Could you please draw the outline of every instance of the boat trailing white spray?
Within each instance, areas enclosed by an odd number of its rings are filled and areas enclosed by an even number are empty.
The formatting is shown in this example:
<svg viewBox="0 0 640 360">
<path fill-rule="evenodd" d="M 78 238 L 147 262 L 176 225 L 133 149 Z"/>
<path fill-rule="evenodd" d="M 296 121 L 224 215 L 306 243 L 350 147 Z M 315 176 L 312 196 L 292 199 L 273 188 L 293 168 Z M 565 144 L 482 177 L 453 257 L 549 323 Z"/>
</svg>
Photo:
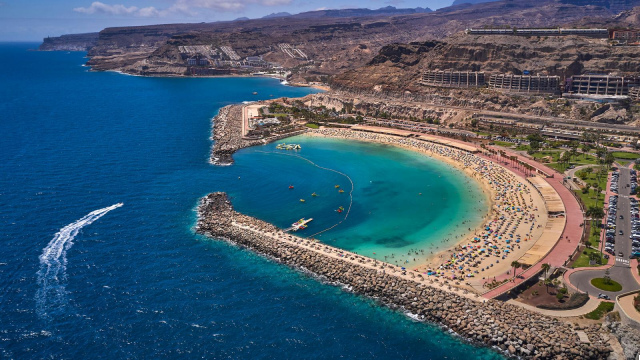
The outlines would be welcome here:
<svg viewBox="0 0 640 360">
<path fill-rule="evenodd" d="M 82 228 L 93 223 L 110 211 L 123 206 L 122 202 L 111 206 L 96 210 L 86 215 L 80 219 L 60 229 L 44 249 L 42 253 L 39 257 L 40 263 L 40 268 L 37 274 L 38 280 L 38 289 L 36 295 L 36 308 L 38 316 L 42 318 L 49 316 L 51 313 L 62 309 L 67 303 L 65 286 L 66 280 L 66 269 L 67 261 L 66 254 L 67 250 L 71 248 L 74 239 Z"/>
</svg>

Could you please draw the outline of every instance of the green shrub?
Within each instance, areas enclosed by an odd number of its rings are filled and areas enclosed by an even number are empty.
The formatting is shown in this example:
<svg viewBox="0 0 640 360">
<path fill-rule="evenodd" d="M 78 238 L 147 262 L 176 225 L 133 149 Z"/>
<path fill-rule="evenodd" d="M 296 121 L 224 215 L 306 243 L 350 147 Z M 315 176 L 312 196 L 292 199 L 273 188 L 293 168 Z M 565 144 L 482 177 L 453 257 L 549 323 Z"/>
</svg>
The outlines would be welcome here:
<svg viewBox="0 0 640 360">
<path fill-rule="evenodd" d="M 537 305 L 536 307 L 541 309 L 554 310 L 569 310 L 581 307 L 588 302 L 589 298 L 588 294 L 577 293 L 573 293 L 569 298 L 569 299 L 562 303 L 546 304 Z"/>
<path fill-rule="evenodd" d="M 617 292 L 622 290 L 622 285 L 614 280 L 602 278 L 595 278 L 591 280 L 591 284 L 595 287 L 601 290 L 613 292 Z"/>
<path fill-rule="evenodd" d="M 610 302 L 601 302 L 595 310 L 585 315 L 586 318 L 594 320 L 598 320 L 602 318 L 605 314 L 612 311 L 615 305 L 614 303 Z"/>
</svg>

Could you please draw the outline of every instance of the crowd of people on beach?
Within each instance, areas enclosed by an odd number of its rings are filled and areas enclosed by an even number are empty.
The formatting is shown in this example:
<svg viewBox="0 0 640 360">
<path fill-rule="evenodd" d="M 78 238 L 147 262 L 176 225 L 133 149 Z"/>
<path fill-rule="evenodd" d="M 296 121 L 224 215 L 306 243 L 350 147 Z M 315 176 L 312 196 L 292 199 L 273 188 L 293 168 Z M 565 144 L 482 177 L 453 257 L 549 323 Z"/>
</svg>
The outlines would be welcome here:
<svg viewBox="0 0 640 360">
<path fill-rule="evenodd" d="M 484 184 L 491 197 L 492 206 L 484 218 L 483 225 L 475 228 L 467 227 L 467 236 L 449 234 L 453 237 L 440 239 L 440 246 L 435 246 L 436 254 L 432 256 L 434 248 L 426 249 L 413 249 L 408 251 L 406 259 L 402 256 L 401 263 L 396 265 L 411 267 L 415 271 L 429 276 L 440 277 L 457 281 L 468 281 L 472 278 L 479 277 L 488 282 L 486 274 L 493 268 L 509 269 L 511 262 L 522 256 L 522 249 L 529 248 L 535 240 L 533 232 L 541 227 L 541 215 L 546 216 L 534 203 L 532 191 L 533 186 L 523 181 L 505 168 L 486 158 L 456 148 L 409 137 L 399 137 L 369 132 L 327 128 L 313 131 L 316 135 L 384 143 L 406 147 L 450 160 L 462 169 L 467 169 L 470 176 Z M 465 226 L 466 220 L 457 225 Z M 425 265 L 425 258 L 429 258 L 429 262 Z M 487 211 L 478 207 L 477 211 Z M 441 252 L 449 247 L 447 252 Z"/>
</svg>

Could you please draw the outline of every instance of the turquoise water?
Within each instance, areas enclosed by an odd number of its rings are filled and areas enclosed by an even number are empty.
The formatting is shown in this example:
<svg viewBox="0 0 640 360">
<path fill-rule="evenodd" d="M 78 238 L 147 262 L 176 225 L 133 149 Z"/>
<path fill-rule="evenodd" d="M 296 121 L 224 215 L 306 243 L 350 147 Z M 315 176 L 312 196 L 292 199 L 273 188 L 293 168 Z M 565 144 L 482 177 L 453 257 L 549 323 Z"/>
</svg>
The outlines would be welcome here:
<svg viewBox="0 0 640 360">
<path fill-rule="evenodd" d="M 275 144 L 244 149 L 235 155 L 234 174 L 241 176 L 231 191 L 237 209 L 285 228 L 294 221 L 302 217 L 314 219 L 305 230 L 298 232 L 299 236 L 310 236 L 330 227 L 345 217 L 346 212 L 335 212 L 341 206 L 349 210 L 351 182 L 343 175 L 315 167 L 307 161 L 290 155 L 299 155 L 322 167 L 333 169 L 349 177 L 353 183 L 353 204 L 347 219 L 335 228 L 315 237 L 323 242 L 372 257 L 410 266 L 424 261 L 426 257 L 455 243 L 457 238 L 468 233 L 468 228 L 479 225 L 488 206 L 479 185 L 456 168 L 418 153 L 393 146 L 316 137 L 298 136 L 285 142 L 302 144 L 302 149 L 298 151 L 277 150 Z M 339 185 L 345 192 L 340 194 L 335 186 Z M 406 255 L 413 249 L 412 256 Z M 255 164 L 261 164 L 257 170 Z M 294 189 L 287 189 L 292 184 Z M 317 197 L 310 196 L 315 192 Z"/>
<path fill-rule="evenodd" d="M 86 71 L 84 54 L 27 52 L 38 44 L 0 44 L 0 236 L 0 359 L 165 358 L 302 358 L 306 359 L 351 358 L 497 359 L 501 357 L 487 349 L 474 347 L 429 324 L 415 322 L 400 313 L 377 306 L 374 302 L 322 283 L 313 278 L 225 242 L 211 240 L 194 235 L 195 208 L 200 198 L 211 191 L 229 191 L 238 209 L 284 227 L 303 215 L 316 217 L 309 231 L 326 227 L 335 220 L 335 208 L 345 202 L 333 187 L 337 183 L 346 188 L 345 179 L 286 156 L 260 153 L 272 145 L 238 152 L 235 166 L 217 167 L 208 164 L 210 120 L 221 106 L 246 100 L 267 99 L 269 95 L 295 97 L 314 91 L 283 86 L 271 79 L 178 79 L 144 78 Z M 366 253 L 369 240 L 402 237 L 408 242 L 384 240 L 382 246 L 415 246 L 425 233 L 446 225 L 447 204 L 438 199 L 467 198 L 465 184 L 439 185 L 436 176 L 450 176 L 443 165 L 402 150 L 330 140 L 296 139 L 305 147 L 300 153 L 320 164 L 338 169 L 354 178 L 354 210 L 346 222 L 322 236 L 322 240 Z M 299 198 L 314 191 L 321 195 L 301 206 Z M 381 219 L 409 225 L 384 229 Z M 290 182 L 296 186 L 292 192 L 287 189 Z M 424 199 L 414 196 L 422 190 Z"/>
</svg>

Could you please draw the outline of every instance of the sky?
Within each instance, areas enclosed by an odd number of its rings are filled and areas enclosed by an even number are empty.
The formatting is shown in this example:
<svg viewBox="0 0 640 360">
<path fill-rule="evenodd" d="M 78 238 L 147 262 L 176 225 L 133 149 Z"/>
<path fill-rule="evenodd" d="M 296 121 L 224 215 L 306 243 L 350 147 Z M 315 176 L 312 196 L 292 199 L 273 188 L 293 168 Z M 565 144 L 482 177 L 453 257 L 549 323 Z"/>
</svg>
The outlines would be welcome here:
<svg viewBox="0 0 640 360">
<path fill-rule="evenodd" d="M 99 0 L 0 0 L 0 41 L 39 41 L 48 36 L 56 36 L 73 33 L 97 32 L 107 27 L 193 22 L 207 22 L 231 20 L 241 17 L 257 18 L 276 12 L 288 12 L 292 14 L 320 9 L 363 8 L 375 9 L 391 5 L 400 8 L 428 7 L 435 10 L 452 4 L 453 0 L 326 0 L 319 1 L 315 0 Z"/>
</svg>

